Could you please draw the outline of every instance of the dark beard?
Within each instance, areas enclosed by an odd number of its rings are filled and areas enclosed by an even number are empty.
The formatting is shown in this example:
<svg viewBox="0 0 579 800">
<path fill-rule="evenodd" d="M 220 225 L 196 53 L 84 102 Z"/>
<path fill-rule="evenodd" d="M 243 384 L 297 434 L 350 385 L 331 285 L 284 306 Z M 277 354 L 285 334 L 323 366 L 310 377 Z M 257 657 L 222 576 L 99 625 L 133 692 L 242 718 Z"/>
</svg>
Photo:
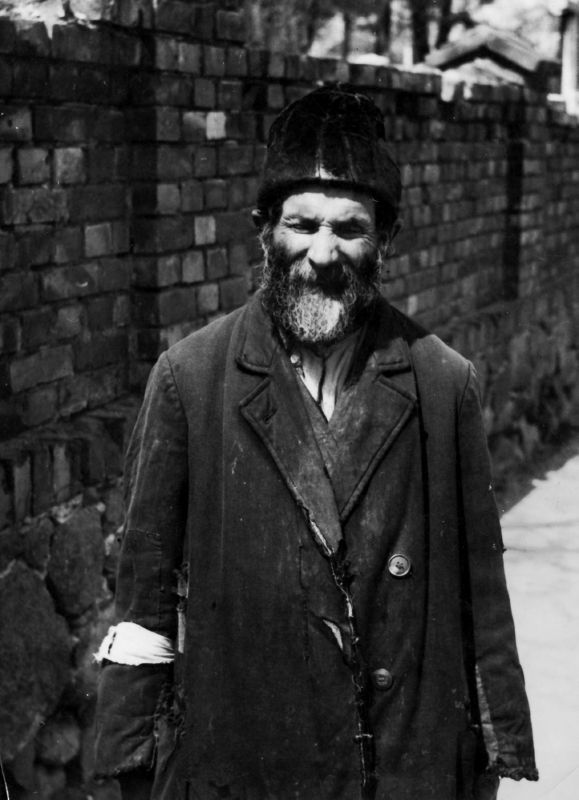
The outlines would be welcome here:
<svg viewBox="0 0 579 800">
<path fill-rule="evenodd" d="M 275 323 L 286 333 L 306 344 L 331 344 L 342 339 L 362 324 L 365 313 L 379 295 L 381 260 L 378 250 L 364 258 L 355 267 L 349 262 L 342 263 L 338 284 L 330 289 L 317 280 L 313 267 L 307 276 L 297 273 L 297 268 L 304 262 L 303 258 L 292 260 L 283 246 L 274 244 L 265 231 L 262 240 L 265 257 L 261 287 L 263 291 L 262 300 L 265 308 Z"/>
</svg>

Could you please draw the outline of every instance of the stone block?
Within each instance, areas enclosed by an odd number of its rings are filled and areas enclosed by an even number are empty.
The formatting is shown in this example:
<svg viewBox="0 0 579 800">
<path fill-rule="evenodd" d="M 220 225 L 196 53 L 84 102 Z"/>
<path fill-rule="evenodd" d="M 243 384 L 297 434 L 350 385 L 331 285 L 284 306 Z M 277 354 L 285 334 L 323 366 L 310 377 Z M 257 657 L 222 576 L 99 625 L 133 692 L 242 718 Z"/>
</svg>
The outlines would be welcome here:
<svg viewBox="0 0 579 800">
<path fill-rule="evenodd" d="M 14 51 L 17 39 L 16 34 L 16 28 L 14 22 L 7 16 L 0 18 L 0 53 L 11 53 Z"/>
<path fill-rule="evenodd" d="M 61 267 L 45 271 L 41 277 L 41 296 L 44 301 L 66 300 L 93 294 L 99 291 L 99 265 L 92 263 L 79 265 Z"/>
<path fill-rule="evenodd" d="M 16 97 L 29 98 L 36 98 L 45 97 L 49 86 L 49 69 L 48 64 L 44 61 L 27 61 L 16 61 L 13 66 L 12 81 L 12 89 L 13 93 Z"/>
<path fill-rule="evenodd" d="M 0 323 L 0 351 L 5 354 L 17 352 L 21 347 L 22 339 L 20 321 L 16 318 L 5 318 Z"/>
<path fill-rule="evenodd" d="M 99 267 L 99 289 L 103 292 L 111 292 L 128 291 L 130 286 L 130 262 L 125 259 L 119 258 L 111 258 L 101 260 Z"/>
<path fill-rule="evenodd" d="M 81 229 L 77 227 L 75 228 L 68 227 L 66 228 L 60 228 L 54 232 L 53 236 L 54 242 L 54 260 L 56 264 L 61 264 L 73 261 L 78 261 L 82 257 L 83 247 L 83 238 Z"/>
<path fill-rule="evenodd" d="M 229 197 L 229 187 L 226 181 L 222 179 L 213 179 L 205 181 L 204 186 L 204 207 L 208 210 L 219 208 L 227 208 Z"/>
<path fill-rule="evenodd" d="M 38 300 L 38 293 L 37 276 L 33 273 L 17 272 L 13 272 L 0 277 L 0 312 L 9 311 L 13 312 L 17 310 L 34 307 Z"/>
<path fill-rule="evenodd" d="M 245 277 L 232 277 L 224 280 L 220 283 L 221 309 L 226 310 L 230 310 L 238 307 L 242 305 L 247 301 L 248 291 L 247 283 Z"/>
<path fill-rule="evenodd" d="M 121 185 L 91 185 L 87 186 L 77 186 L 69 190 L 70 221 L 83 223 L 105 221 L 124 217 L 127 211 L 127 189 Z"/>
<path fill-rule="evenodd" d="M 226 53 L 226 67 L 225 74 L 229 76 L 244 77 L 248 75 L 248 67 L 247 52 L 245 48 L 241 47 L 228 47 Z"/>
<path fill-rule="evenodd" d="M 19 142 L 32 140 L 32 121 L 30 109 L 19 107 L 5 106 L 0 109 L 0 141 L 8 141 Z"/>
<path fill-rule="evenodd" d="M 239 145 L 235 143 L 227 143 L 219 147 L 218 156 L 218 174 L 224 176 L 230 176 L 253 172 L 254 168 L 254 151 L 252 145 Z"/>
<path fill-rule="evenodd" d="M 171 255 L 158 257 L 156 256 L 139 258 L 134 261 L 133 270 L 133 282 L 135 286 L 146 288 L 156 288 L 165 287 L 177 284 L 181 281 L 181 257 L 175 253 Z"/>
<path fill-rule="evenodd" d="M 50 556 L 50 547 L 54 530 L 52 522 L 46 517 L 41 517 L 33 521 L 30 525 L 23 528 L 21 533 L 24 539 L 24 543 L 23 554 L 26 561 L 29 566 L 41 573 L 45 573 Z M 46 497 L 35 499 L 35 506 L 42 507 L 42 510 L 46 510 L 52 501 L 52 497 L 44 496 Z"/>
<path fill-rule="evenodd" d="M 5 759 L 11 760 L 22 747 L 37 731 L 40 723 L 53 713 L 68 679 L 71 643 L 66 623 L 55 611 L 54 604 L 41 578 L 24 564 L 16 562 L 0 578 L 0 624 L 3 654 L 0 664 L 0 748 Z"/>
<path fill-rule="evenodd" d="M 199 178 L 211 177 L 215 176 L 217 168 L 217 161 L 216 150 L 212 147 L 196 147 L 193 154 L 193 176 Z"/>
<path fill-rule="evenodd" d="M 82 107 L 55 107 L 37 106 L 34 113 L 34 131 L 37 140 L 57 141 L 65 143 L 85 142 L 88 137 L 88 132 L 93 133 L 94 115 L 90 109 Z"/>
<path fill-rule="evenodd" d="M 180 42 L 178 46 L 178 69 L 183 72 L 191 74 L 201 74 L 202 46 L 198 44 L 193 44 L 185 42 Z"/>
<path fill-rule="evenodd" d="M 67 195 L 62 189 L 42 188 L 20 188 L 7 191 L 4 198 L 4 219 L 7 224 L 20 225 L 28 223 L 48 223 L 65 221 L 68 217 Z"/>
<path fill-rule="evenodd" d="M 115 297 L 111 294 L 100 296 L 88 299 L 85 306 L 88 329 L 77 341 L 85 343 L 90 340 L 90 334 L 87 332 L 107 330 L 113 327 L 113 314 Z"/>
<path fill-rule="evenodd" d="M 138 321 L 147 325 L 158 326 L 172 325 L 184 321 L 195 319 L 197 315 L 197 289 L 193 286 L 167 289 L 155 294 L 139 292 L 134 295 L 134 311 Z"/>
<path fill-rule="evenodd" d="M 54 178 L 56 183 L 67 185 L 71 184 L 82 183 L 86 180 L 85 159 L 83 150 L 79 147 L 72 147 L 68 148 L 56 148 L 54 152 Z"/>
<path fill-rule="evenodd" d="M 216 215 L 216 240 L 219 244 L 234 241 L 247 241 L 255 236 L 255 228 L 249 211 L 233 211 L 231 212 L 223 212 Z"/>
<path fill-rule="evenodd" d="M 207 267 L 207 280 L 215 280 L 228 274 L 228 265 L 227 250 L 221 247 L 219 248 L 209 248 L 206 253 Z"/>
<path fill-rule="evenodd" d="M 37 387 L 30 390 L 15 399 L 16 408 L 23 425 L 28 428 L 31 428 L 52 421 L 56 415 L 56 404 L 57 392 L 55 386 L 50 384 Z"/>
<path fill-rule="evenodd" d="M 157 157 L 157 178 L 163 182 L 170 182 L 179 181 L 193 177 L 192 174 L 193 168 L 190 148 L 173 145 L 162 145 L 158 148 Z"/>
<path fill-rule="evenodd" d="M 242 85 L 241 81 L 229 80 L 224 80 L 219 83 L 219 87 L 217 103 L 218 107 L 227 110 L 241 110 L 242 106 Z M 282 105 L 280 108 L 285 104 L 282 99 Z"/>
<path fill-rule="evenodd" d="M 195 108 L 204 109 L 211 109 L 215 108 L 216 102 L 216 90 L 214 81 L 207 78 L 196 78 L 194 82 L 193 91 L 193 104 Z M 0 138 L 2 138 L 2 124 L 0 118 Z"/>
<path fill-rule="evenodd" d="M 185 213 L 190 213 L 204 210 L 204 202 L 203 185 L 200 181 L 194 180 L 186 180 L 181 185 L 181 211 Z"/>
<path fill-rule="evenodd" d="M 0 184 L 8 183 L 12 181 L 13 173 L 13 148 L 0 148 Z"/>
<path fill-rule="evenodd" d="M 11 387 L 14 392 L 24 391 L 41 383 L 48 383 L 73 374 L 72 361 L 72 352 L 69 344 L 57 347 L 47 348 L 30 356 L 12 361 L 9 368 Z"/>
<path fill-rule="evenodd" d="M 199 250 L 195 250 L 187 253 L 183 256 L 182 263 L 182 279 L 185 284 L 202 282 L 205 278 L 204 258 L 203 251 Z"/>
<path fill-rule="evenodd" d="M 221 47 L 207 45 L 203 47 L 203 69 L 204 75 L 218 77 L 222 77 L 225 73 L 225 49 Z"/>
<path fill-rule="evenodd" d="M 64 523 L 56 524 L 48 570 L 48 579 L 58 610 L 68 617 L 77 617 L 93 605 L 100 593 L 104 558 L 104 545 L 100 513 L 95 507 L 80 509 L 72 513 Z"/>
<path fill-rule="evenodd" d="M 23 348 L 28 351 L 35 350 L 41 346 L 50 343 L 53 323 L 54 321 L 53 310 L 49 307 L 43 306 L 23 313 L 20 318 L 21 324 L 22 340 Z"/>
<path fill-rule="evenodd" d="M 226 135 L 226 115 L 222 112 L 210 112 L 207 114 L 206 127 L 206 136 L 208 140 L 224 139 Z"/>
<path fill-rule="evenodd" d="M 194 241 L 196 245 L 202 245 L 211 244 L 216 241 L 216 224 L 215 217 L 211 216 L 196 216 L 194 222 Z"/>
<path fill-rule="evenodd" d="M 185 250 L 193 244 L 193 227 L 182 218 L 169 216 L 151 219 L 147 218 L 137 218 L 133 226 L 134 253 L 139 254 L 153 254 L 176 250 Z"/>
<path fill-rule="evenodd" d="M 216 35 L 218 39 L 239 42 L 245 42 L 247 37 L 247 27 L 245 14 L 243 10 L 238 11 L 218 10 L 216 14 L 215 22 L 216 26 Z"/>
<path fill-rule="evenodd" d="M 85 256 L 89 258 L 97 257 L 107 255 L 114 253 L 112 230 L 111 223 L 107 222 L 94 225 L 89 225 L 85 226 Z"/>
<path fill-rule="evenodd" d="M 197 303 L 198 313 L 201 315 L 211 314 L 218 310 L 219 306 L 219 289 L 218 284 L 214 283 L 212 284 L 206 284 L 198 288 Z"/>
<path fill-rule="evenodd" d="M 103 37 L 100 36 L 100 30 L 87 26 L 64 24 L 56 24 L 52 30 L 52 53 L 55 58 L 73 62 L 77 61 L 92 62 L 102 60 L 105 55 L 102 51 Z"/>
</svg>

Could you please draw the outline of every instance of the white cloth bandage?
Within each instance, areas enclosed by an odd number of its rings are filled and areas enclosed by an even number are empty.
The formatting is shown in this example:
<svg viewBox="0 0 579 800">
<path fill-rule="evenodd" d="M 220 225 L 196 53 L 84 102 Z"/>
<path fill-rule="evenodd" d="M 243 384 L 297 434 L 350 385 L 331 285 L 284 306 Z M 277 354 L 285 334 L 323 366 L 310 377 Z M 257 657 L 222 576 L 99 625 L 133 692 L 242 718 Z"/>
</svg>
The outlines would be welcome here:
<svg viewBox="0 0 579 800">
<path fill-rule="evenodd" d="M 137 624 L 129 622 L 122 622 L 117 625 L 110 627 L 97 652 L 94 656 L 95 660 L 100 663 L 104 659 L 120 664 L 135 666 L 143 664 L 151 664 L 170 663 L 174 661 L 174 650 L 172 641 L 163 635 L 157 634 Z"/>
</svg>

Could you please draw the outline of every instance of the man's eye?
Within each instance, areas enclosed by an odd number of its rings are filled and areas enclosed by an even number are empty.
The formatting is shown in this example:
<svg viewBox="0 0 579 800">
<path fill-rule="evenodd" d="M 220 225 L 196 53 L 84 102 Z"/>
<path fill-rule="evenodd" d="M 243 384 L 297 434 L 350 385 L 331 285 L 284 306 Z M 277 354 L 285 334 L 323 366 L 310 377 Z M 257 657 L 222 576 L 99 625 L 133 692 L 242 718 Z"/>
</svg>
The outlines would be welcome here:
<svg viewBox="0 0 579 800">
<path fill-rule="evenodd" d="M 299 220 L 301 221 L 296 221 L 289 224 L 290 229 L 295 231 L 299 233 L 314 233 L 317 229 L 317 224 L 313 221 L 303 220 Z"/>
<path fill-rule="evenodd" d="M 347 239 L 356 238 L 363 236 L 365 231 L 357 225 L 348 225 L 344 226 L 339 226 L 335 228 L 335 234 L 341 238 Z"/>
</svg>

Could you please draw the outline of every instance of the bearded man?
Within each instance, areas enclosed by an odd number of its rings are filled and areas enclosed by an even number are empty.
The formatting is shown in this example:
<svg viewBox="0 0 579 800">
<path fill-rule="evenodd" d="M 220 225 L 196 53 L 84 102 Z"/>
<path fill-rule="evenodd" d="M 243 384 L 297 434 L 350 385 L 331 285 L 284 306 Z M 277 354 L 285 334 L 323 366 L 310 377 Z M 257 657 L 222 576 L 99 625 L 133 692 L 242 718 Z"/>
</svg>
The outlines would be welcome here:
<svg viewBox="0 0 579 800">
<path fill-rule="evenodd" d="M 399 171 L 388 150 L 382 116 L 370 99 L 339 87 L 321 88 L 286 108 L 272 125 L 256 216 L 265 255 L 263 286 L 246 306 L 194 333 L 163 354 L 152 372 L 127 456 L 127 515 L 117 587 L 118 624 L 104 642 L 96 745 L 101 773 L 119 776 L 124 798 L 275 800 L 486 800 L 495 797 L 500 776 L 536 779 L 529 715 L 503 570 L 501 533 L 493 497 L 475 375 L 471 364 L 390 306 L 380 295 L 381 260 L 397 231 L 401 189 Z"/>
</svg>

